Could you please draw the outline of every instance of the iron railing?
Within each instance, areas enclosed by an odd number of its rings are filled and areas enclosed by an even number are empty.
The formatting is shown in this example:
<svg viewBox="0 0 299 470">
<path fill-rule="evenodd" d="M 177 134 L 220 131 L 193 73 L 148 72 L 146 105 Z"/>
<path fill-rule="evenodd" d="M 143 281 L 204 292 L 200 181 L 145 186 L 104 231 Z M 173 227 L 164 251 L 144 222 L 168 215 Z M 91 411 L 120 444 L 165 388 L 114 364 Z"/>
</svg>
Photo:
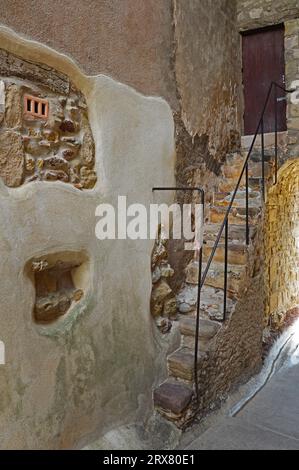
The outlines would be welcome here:
<svg viewBox="0 0 299 470">
<path fill-rule="evenodd" d="M 199 292 L 198 296 L 199 302 L 197 306 L 197 316 L 196 329 L 199 329 L 199 318 L 201 291 L 206 279 L 220 240 L 224 229 L 224 284 L 223 288 L 224 292 L 223 301 L 223 317 L 219 321 L 225 322 L 227 310 L 228 260 L 228 243 L 229 217 L 236 195 L 245 171 L 245 193 L 246 195 L 245 212 L 246 245 L 250 244 L 249 221 L 249 173 L 248 166 L 250 157 L 258 134 L 261 133 L 261 185 L 263 201 L 265 201 L 266 190 L 265 175 L 265 153 L 264 130 L 264 118 L 271 95 L 273 89 L 274 91 L 274 110 L 275 118 L 274 131 L 275 135 L 274 146 L 274 184 L 277 184 L 278 160 L 278 121 L 277 102 L 286 99 L 285 96 L 279 97 L 277 91 L 280 90 L 286 93 L 291 93 L 295 90 L 288 90 L 281 86 L 275 82 L 271 82 L 266 97 L 254 136 L 251 143 L 234 191 L 222 222 L 217 236 L 203 273 L 199 275 Z M 195 346 L 194 378 L 195 384 L 196 398 L 198 399 L 199 395 L 198 386 L 197 366 L 198 360 L 197 356 L 198 352 L 198 331 L 196 331 Z M 199 265 L 199 272 L 202 273 L 202 267 Z"/>
<path fill-rule="evenodd" d="M 197 306 L 194 355 L 194 378 L 196 398 L 198 399 L 199 395 L 198 382 L 198 351 L 199 329 L 201 293 L 204 284 L 223 232 L 224 230 L 224 274 L 223 317 L 219 321 L 225 322 L 227 310 L 228 262 L 228 244 L 229 222 L 229 216 L 238 190 L 245 172 L 245 192 L 246 196 L 245 209 L 245 215 L 246 245 L 250 244 L 249 221 L 249 171 L 248 166 L 250 157 L 258 134 L 261 133 L 261 186 L 263 201 L 265 201 L 266 192 L 265 171 L 265 153 L 264 130 L 264 117 L 271 95 L 273 89 L 274 91 L 274 108 L 275 120 L 274 131 L 275 135 L 274 146 L 274 184 L 277 184 L 278 160 L 278 120 L 277 103 L 286 97 L 277 97 L 277 90 L 279 89 L 285 93 L 291 93 L 295 90 L 288 90 L 275 82 L 271 82 L 259 120 L 258 124 L 237 182 L 227 209 L 205 268 L 202 274 L 202 259 L 203 245 L 199 246 Z M 198 187 L 154 187 L 152 191 L 162 191 L 166 190 L 179 191 L 199 191 L 201 198 L 201 203 L 204 207 L 204 191 Z"/>
<path fill-rule="evenodd" d="M 224 321 L 226 317 L 227 289 L 227 275 L 228 253 L 228 241 L 229 219 L 230 212 L 245 171 L 245 192 L 246 196 L 245 213 L 246 241 L 246 245 L 249 245 L 249 177 L 248 164 L 259 130 L 261 135 L 261 186 L 263 198 L 265 202 L 265 193 L 266 189 L 265 184 L 265 155 L 264 132 L 264 116 L 273 88 L 275 89 L 274 98 L 275 120 L 275 139 L 274 144 L 275 148 L 274 153 L 275 161 L 274 165 L 275 169 L 275 183 L 277 182 L 278 160 L 278 121 L 277 104 L 278 100 L 284 99 L 284 97 L 277 98 L 277 89 L 281 89 L 284 93 L 290 93 L 295 90 L 287 90 L 275 82 L 271 82 L 257 127 L 251 143 L 241 171 L 223 220 L 210 255 L 208 259 L 207 264 L 202 276 L 200 286 L 200 291 L 203 286 L 223 232 L 225 230 L 224 239 L 225 250 L 224 261 L 224 287 L 223 318 L 218 321 Z"/>
</svg>

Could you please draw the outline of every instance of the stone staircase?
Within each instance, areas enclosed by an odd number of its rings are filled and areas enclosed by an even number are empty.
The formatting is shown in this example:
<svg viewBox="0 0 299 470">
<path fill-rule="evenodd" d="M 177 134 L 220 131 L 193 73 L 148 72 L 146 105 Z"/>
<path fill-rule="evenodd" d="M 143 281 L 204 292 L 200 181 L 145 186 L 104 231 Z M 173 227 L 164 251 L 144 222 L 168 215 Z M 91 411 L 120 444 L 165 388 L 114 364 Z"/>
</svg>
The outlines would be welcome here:
<svg viewBox="0 0 299 470">
<path fill-rule="evenodd" d="M 186 282 L 177 297 L 179 327 L 181 335 L 181 346 L 167 357 L 168 378 L 154 390 L 153 395 L 155 409 L 165 417 L 173 421 L 181 428 L 196 413 L 196 405 L 194 397 L 194 350 L 196 323 L 196 311 L 198 268 L 198 261 L 192 261 L 186 269 Z M 246 202 L 245 183 L 245 178 L 242 180 L 234 201 L 229 218 L 228 251 L 228 287 L 226 321 L 233 313 L 236 305 L 244 290 L 244 286 L 250 275 L 248 267 L 249 256 L 262 208 L 261 187 L 261 162 L 249 162 L 249 203 L 250 245 L 246 246 L 245 235 L 245 206 Z M 223 306 L 224 260 L 224 230 L 201 292 L 201 302 L 199 328 L 198 359 L 198 369 L 205 367 L 205 362 L 213 352 L 211 348 L 212 340 L 216 340 L 223 326 Z M 246 155 L 234 154 L 229 156 L 222 170 L 222 176 L 216 192 L 213 196 L 213 202 L 206 209 L 205 218 L 203 256 L 203 271 L 209 257 L 242 168 Z M 271 164 L 265 163 L 265 173 L 268 179 L 272 177 Z"/>
</svg>

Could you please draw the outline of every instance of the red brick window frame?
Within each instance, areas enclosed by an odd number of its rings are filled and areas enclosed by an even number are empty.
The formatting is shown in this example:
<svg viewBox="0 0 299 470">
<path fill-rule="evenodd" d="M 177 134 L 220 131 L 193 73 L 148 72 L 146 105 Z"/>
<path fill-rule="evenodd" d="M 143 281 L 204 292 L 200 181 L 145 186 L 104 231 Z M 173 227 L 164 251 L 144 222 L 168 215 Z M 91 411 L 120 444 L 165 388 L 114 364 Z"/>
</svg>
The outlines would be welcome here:
<svg viewBox="0 0 299 470">
<path fill-rule="evenodd" d="M 48 100 L 39 98 L 40 97 L 35 97 L 31 95 L 26 94 L 24 97 L 24 114 L 29 117 L 43 119 L 47 119 L 49 110 L 49 105 Z"/>
</svg>

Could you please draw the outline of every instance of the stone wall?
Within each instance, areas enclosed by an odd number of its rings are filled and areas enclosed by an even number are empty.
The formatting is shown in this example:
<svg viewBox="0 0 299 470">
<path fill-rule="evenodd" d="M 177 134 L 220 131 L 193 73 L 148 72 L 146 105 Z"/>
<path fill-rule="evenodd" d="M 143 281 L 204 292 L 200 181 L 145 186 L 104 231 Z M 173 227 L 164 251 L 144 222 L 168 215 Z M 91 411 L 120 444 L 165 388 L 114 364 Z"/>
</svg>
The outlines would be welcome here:
<svg viewBox="0 0 299 470">
<path fill-rule="evenodd" d="M 285 60 L 286 66 L 285 70 L 286 80 L 286 86 L 288 89 L 295 88 L 299 89 L 299 19 L 296 19 L 285 22 Z M 294 101 L 292 95 L 288 95 L 287 108 L 287 127 L 288 131 L 287 142 L 287 157 L 297 157 L 299 154 L 299 103 Z M 299 17 L 299 9 L 297 15 Z"/>
<path fill-rule="evenodd" d="M 265 324 L 271 323 L 278 326 L 283 320 L 287 311 L 296 306 L 299 302 L 299 234 L 298 230 L 299 222 L 299 162 L 297 160 L 287 162 L 280 170 L 279 172 L 277 185 L 271 187 L 269 191 L 266 207 L 265 228 L 265 251 L 266 259 L 265 282 L 267 297 L 265 315 Z"/>
<path fill-rule="evenodd" d="M 287 20 L 298 17 L 299 11 L 299 4 L 298 0 L 279 0 L 281 1 L 273 0 L 237 0 L 237 19 L 239 27 L 242 30 L 254 29 L 284 22 Z"/>
<path fill-rule="evenodd" d="M 84 96 L 77 90 L 67 77 L 48 67 L 26 61 L 1 49 L 0 54 L 0 83 L 2 111 L 0 115 L 0 175 L 7 186 L 16 187 L 31 181 L 61 181 L 72 184 L 79 189 L 91 189 L 95 184 L 97 179 L 94 169 L 94 143 L 88 119 L 87 107 Z"/>
<path fill-rule="evenodd" d="M 240 68 L 239 39 L 236 27 L 235 2 L 223 0 L 209 1 L 175 0 L 174 5 L 175 39 L 176 43 L 175 60 L 175 70 L 179 100 L 181 107 L 181 115 L 185 128 L 194 140 L 194 149 L 192 153 L 188 151 L 187 157 L 189 165 L 196 164 L 195 155 L 199 158 L 202 153 L 208 169 L 216 173 L 227 152 L 235 148 L 239 144 L 240 118 L 238 105 L 240 96 Z"/>
<path fill-rule="evenodd" d="M 280 153 L 279 162 L 282 166 L 278 176 L 278 183 L 275 187 L 270 184 L 266 208 L 265 225 L 265 285 L 266 291 L 265 324 L 279 325 L 283 320 L 286 312 L 296 305 L 298 301 L 298 250 L 294 236 L 294 231 L 298 222 L 296 210 L 298 186 L 298 164 L 291 159 L 297 158 L 299 153 L 299 105 L 293 94 L 287 94 L 287 131 L 285 135 L 278 137 L 283 141 L 283 149 Z M 299 2 L 295 0 L 282 0 L 281 2 L 256 0 L 238 0 L 237 5 L 238 14 L 237 18 L 239 30 L 248 30 L 283 23 L 285 28 L 285 84 L 287 89 L 298 88 L 299 70 Z M 272 141 L 271 153 L 273 157 L 274 150 Z"/>
</svg>

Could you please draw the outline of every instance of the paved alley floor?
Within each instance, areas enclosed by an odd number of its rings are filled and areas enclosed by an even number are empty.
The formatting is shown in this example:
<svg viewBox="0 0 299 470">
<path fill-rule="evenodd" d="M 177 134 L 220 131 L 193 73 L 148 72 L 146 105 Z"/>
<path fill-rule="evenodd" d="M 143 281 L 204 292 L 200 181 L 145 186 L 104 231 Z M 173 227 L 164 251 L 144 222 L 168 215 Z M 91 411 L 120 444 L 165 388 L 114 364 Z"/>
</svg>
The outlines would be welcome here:
<svg viewBox="0 0 299 470">
<path fill-rule="evenodd" d="M 224 417 L 192 442 L 186 449 L 203 450 L 223 450 L 266 450 L 275 449 L 280 450 L 299 449 L 299 364 L 282 369 L 276 373 L 248 404 L 234 417 Z"/>
</svg>

